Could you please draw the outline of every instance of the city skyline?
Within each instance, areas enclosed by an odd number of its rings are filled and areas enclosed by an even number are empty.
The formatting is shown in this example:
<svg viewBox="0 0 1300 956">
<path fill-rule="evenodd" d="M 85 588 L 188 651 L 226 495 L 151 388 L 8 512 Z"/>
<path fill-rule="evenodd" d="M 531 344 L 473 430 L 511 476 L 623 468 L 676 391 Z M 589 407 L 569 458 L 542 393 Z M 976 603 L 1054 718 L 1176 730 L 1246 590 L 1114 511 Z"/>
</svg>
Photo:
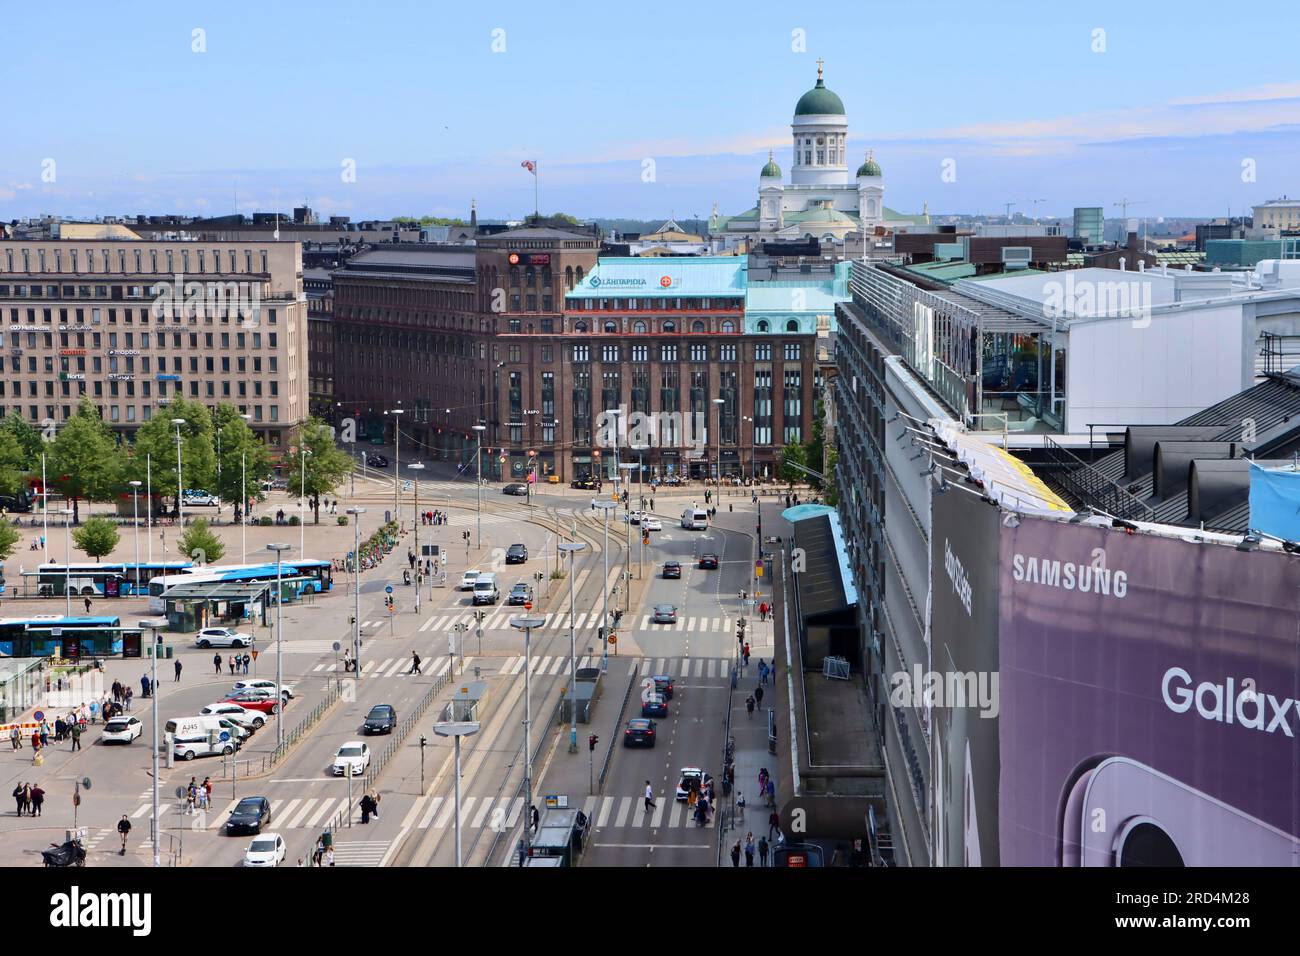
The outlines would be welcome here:
<svg viewBox="0 0 1300 956">
<path fill-rule="evenodd" d="M 108 9 L 79 10 L 80 26 L 63 37 L 57 70 L 32 46 L 16 49 L 6 65 L 11 80 L 39 74 L 42 95 L 17 98 L 11 110 L 12 145 L 0 163 L 0 217 L 128 215 L 136 212 L 217 215 L 310 205 L 323 216 L 467 215 L 472 197 L 484 219 L 516 219 L 533 210 L 533 177 L 519 164 L 536 160 L 542 212 L 562 210 L 581 217 L 707 218 L 715 202 L 724 216 L 749 208 L 767 151 L 788 170 L 790 114 L 824 59 L 827 85 L 842 97 L 848 117 L 850 161 L 872 148 L 889 181 L 888 205 L 903 212 L 1002 214 L 1006 208 L 1040 217 L 1068 215 L 1074 206 L 1102 205 L 1112 217 L 1121 198 L 1140 216 L 1221 216 L 1294 191 L 1288 176 L 1300 137 L 1300 83 L 1286 80 L 1285 11 L 1264 34 L 1254 24 L 1216 21 L 1214 31 L 1200 30 L 1213 8 L 1193 3 L 1175 23 L 1152 11 L 1056 10 L 1008 2 L 979 13 L 944 3 L 922 24 L 905 8 L 812 15 L 758 3 L 742 18 L 712 9 L 668 8 L 647 23 L 638 14 L 586 6 L 567 11 L 561 26 L 541 8 L 508 6 L 485 13 L 393 3 L 380 15 L 338 4 L 267 10 L 253 32 L 233 12 L 154 9 L 127 22 Z M 9 13 L 16 37 L 59 27 L 44 11 L 25 7 Z M 622 52 L 616 60 L 589 58 L 613 33 Z M 329 50 L 364 50 L 355 64 Z M 267 38 L 296 36 L 294 50 Z M 1250 43 L 1251 57 L 1223 53 Z"/>
</svg>

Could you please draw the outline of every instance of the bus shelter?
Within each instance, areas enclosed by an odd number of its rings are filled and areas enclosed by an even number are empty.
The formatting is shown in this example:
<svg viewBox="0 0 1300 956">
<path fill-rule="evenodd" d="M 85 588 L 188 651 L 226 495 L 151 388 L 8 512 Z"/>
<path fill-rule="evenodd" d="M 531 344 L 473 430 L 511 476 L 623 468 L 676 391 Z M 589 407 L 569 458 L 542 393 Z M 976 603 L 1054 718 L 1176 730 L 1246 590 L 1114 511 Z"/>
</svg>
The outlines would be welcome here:
<svg viewBox="0 0 1300 956">
<path fill-rule="evenodd" d="M 163 596 L 168 632 L 193 632 L 207 627 L 234 626 L 253 624 L 267 625 L 269 607 L 273 606 L 276 581 L 258 582 L 221 582 L 178 584 L 167 589 Z M 282 583 L 285 603 L 297 600 L 299 588 L 305 578 L 285 578 Z"/>
</svg>

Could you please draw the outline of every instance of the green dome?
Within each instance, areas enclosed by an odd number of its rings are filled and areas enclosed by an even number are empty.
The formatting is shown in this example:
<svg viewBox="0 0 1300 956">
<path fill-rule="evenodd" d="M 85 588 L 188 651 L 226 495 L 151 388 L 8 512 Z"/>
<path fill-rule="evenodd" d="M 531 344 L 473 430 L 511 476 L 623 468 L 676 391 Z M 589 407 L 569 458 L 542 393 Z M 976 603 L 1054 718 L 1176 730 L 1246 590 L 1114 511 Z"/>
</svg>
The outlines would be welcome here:
<svg viewBox="0 0 1300 956">
<path fill-rule="evenodd" d="M 877 164 L 872 156 L 869 153 L 866 160 L 857 170 L 856 176 L 860 177 L 865 176 L 870 176 L 877 177 L 882 176 L 881 167 Z"/>
<path fill-rule="evenodd" d="M 843 104 L 839 96 L 825 86 L 823 79 L 819 74 L 815 87 L 807 92 L 798 100 L 795 111 L 795 116 L 828 114 L 845 115 L 845 110 Z"/>
<path fill-rule="evenodd" d="M 782 175 L 781 169 L 774 161 L 773 153 L 769 150 L 769 157 L 768 161 L 764 166 L 760 174 L 760 178 L 775 178 L 780 179 Z"/>
</svg>

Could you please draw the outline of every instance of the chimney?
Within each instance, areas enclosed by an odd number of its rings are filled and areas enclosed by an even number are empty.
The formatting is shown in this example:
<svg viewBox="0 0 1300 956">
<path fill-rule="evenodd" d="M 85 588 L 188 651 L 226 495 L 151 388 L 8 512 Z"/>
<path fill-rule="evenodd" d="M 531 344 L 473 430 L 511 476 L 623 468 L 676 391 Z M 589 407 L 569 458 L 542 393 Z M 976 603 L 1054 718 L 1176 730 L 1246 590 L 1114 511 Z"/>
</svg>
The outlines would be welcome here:
<svg viewBox="0 0 1300 956">
<path fill-rule="evenodd" d="M 1120 257 L 1118 261 L 1119 263 L 1119 271 L 1126 271 L 1126 257 Z"/>
</svg>

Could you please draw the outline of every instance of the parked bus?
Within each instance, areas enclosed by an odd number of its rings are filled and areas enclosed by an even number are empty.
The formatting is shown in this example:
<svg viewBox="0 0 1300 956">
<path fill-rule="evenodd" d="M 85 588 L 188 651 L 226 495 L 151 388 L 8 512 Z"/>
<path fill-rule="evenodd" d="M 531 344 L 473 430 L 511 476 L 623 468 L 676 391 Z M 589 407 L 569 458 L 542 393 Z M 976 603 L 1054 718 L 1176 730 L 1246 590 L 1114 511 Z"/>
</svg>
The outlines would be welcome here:
<svg viewBox="0 0 1300 956">
<path fill-rule="evenodd" d="M 184 573 L 195 565 L 190 562 L 168 562 L 112 563 L 75 563 L 68 565 L 57 563 L 41 564 L 36 572 L 24 572 L 24 577 L 35 580 L 36 594 L 43 596 L 62 596 L 67 588 L 73 595 L 113 597 L 144 593 L 149 580 L 164 573 L 170 576 Z"/>
<path fill-rule="evenodd" d="M 140 656 L 139 628 L 122 626 L 120 618 L 112 616 L 87 616 L 35 615 L 28 617 L 0 618 L 0 657 L 23 657 L 56 656 L 73 659 L 88 657 L 123 656 L 127 642 L 131 644 L 132 656 Z"/>
<path fill-rule="evenodd" d="M 165 609 L 163 595 L 166 588 L 181 584 L 198 584 L 232 582 L 255 582 L 274 581 L 278 575 L 275 563 L 262 565 L 196 566 L 181 574 L 153 578 L 149 582 L 149 611 L 161 614 Z M 297 594 L 332 590 L 332 566 L 329 561 L 315 560 L 281 561 L 279 576 L 284 580 L 297 579 Z"/>
</svg>

